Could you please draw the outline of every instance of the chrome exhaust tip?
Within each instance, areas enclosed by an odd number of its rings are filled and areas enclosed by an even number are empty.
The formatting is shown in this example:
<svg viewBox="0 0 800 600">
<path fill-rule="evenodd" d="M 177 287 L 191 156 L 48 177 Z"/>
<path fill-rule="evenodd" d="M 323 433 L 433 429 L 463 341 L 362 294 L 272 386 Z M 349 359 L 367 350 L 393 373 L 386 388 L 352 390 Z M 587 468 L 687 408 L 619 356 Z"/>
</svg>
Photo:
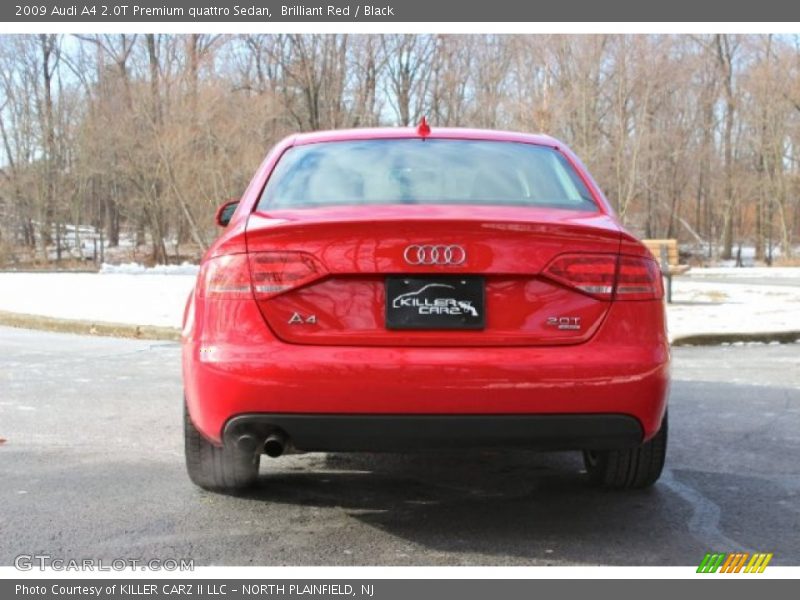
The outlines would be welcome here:
<svg viewBox="0 0 800 600">
<path fill-rule="evenodd" d="M 283 432 L 277 431 L 270 434 L 266 439 L 264 443 L 264 451 L 267 456 L 274 458 L 281 456 L 285 451 L 287 444 L 287 438 Z"/>
</svg>

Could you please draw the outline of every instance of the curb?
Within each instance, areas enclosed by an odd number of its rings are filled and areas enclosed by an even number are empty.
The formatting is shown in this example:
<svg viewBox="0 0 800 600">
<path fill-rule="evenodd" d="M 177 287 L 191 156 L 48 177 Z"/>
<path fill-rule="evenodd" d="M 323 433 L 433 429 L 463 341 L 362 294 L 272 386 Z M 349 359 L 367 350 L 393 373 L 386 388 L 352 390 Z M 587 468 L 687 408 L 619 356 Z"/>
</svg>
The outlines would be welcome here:
<svg viewBox="0 0 800 600">
<path fill-rule="evenodd" d="M 21 328 L 66 333 L 151 340 L 180 341 L 180 329 L 167 327 L 104 322 L 96 322 L 58 318 L 2 311 L 0 311 L 0 325 Z"/>
<path fill-rule="evenodd" d="M 749 342 L 757 342 L 764 343 L 777 342 L 783 344 L 788 344 L 800 341 L 800 331 L 795 330 L 793 331 L 767 332 L 741 333 L 719 333 L 699 334 L 677 337 L 671 341 L 671 346 L 675 347 L 684 346 L 700 346 L 719 345 L 724 343 Z"/>
</svg>

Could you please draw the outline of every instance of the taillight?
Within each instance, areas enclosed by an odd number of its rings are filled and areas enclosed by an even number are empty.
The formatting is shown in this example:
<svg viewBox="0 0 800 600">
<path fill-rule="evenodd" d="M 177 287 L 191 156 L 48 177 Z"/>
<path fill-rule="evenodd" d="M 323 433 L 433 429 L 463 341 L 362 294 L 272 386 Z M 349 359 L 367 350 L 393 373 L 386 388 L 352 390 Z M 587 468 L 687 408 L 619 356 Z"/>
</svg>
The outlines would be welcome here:
<svg viewBox="0 0 800 600">
<path fill-rule="evenodd" d="M 240 298 L 252 298 L 252 293 L 247 254 L 234 254 L 216 257 L 209 260 L 203 264 L 199 276 L 198 294 L 202 297 L 221 297 L 233 299 Z"/>
<path fill-rule="evenodd" d="M 310 255 L 299 252 L 257 252 L 257 253 L 220 256 L 208 260 L 203 266 L 200 273 L 198 291 L 200 295 L 205 297 L 267 299 L 305 284 L 324 276 L 325 272 L 321 265 Z"/>
<path fill-rule="evenodd" d="M 646 257 L 620 256 L 616 287 L 616 300 L 638 300 L 661 299 L 663 295 L 663 284 L 660 269 L 655 261 Z"/>
<path fill-rule="evenodd" d="M 610 300 L 613 296 L 617 259 L 617 255 L 594 255 L 573 254 L 569 255 L 562 255 L 553 260 L 544 272 L 546 276 L 558 282 L 604 300 Z"/>
<path fill-rule="evenodd" d="M 276 251 L 274 252 L 258 252 L 249 254 L 251 277 L 254 294 L 257 299 L 268 299 L 279 294 L 304 285 L 325 275 L 325 271 L 319 262 L 310 255 L 302 252 L 292 252 Z"/>
<path fill-rule="evenodd" d="M 555 258 L 545 270 L 543 275 L 557 282 L 603 300 L 637 300 L 660 299 L 664 295 L 660 271 L 655 261 L 646 257 L 580 254 L 565 254 Z"/>
</svg>

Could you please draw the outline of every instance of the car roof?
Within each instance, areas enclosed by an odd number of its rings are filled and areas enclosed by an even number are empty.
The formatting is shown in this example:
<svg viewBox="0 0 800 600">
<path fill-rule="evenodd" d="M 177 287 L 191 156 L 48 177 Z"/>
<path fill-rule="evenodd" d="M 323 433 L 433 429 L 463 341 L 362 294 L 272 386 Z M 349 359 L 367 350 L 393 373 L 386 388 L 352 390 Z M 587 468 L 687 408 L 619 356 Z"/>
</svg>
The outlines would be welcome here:
<svg viewBox="0 0 800 600">
<path fill-rule="evenodd" d="M 561 142 L 547 135 L 485 129 L 432 127 L 427 135 L 421 135 L 417 127 L 382 127 L 380 128 L 363 128 L 320 131 L 298 134 L 292 138 L 291 145 L 302 145 L 326 142 L 379 139 L 412 139 L 416 138 L 437 139 L 454 139 L 496 141 L 526 143 L 552 147 L 565 146 Z"/>
</svg>

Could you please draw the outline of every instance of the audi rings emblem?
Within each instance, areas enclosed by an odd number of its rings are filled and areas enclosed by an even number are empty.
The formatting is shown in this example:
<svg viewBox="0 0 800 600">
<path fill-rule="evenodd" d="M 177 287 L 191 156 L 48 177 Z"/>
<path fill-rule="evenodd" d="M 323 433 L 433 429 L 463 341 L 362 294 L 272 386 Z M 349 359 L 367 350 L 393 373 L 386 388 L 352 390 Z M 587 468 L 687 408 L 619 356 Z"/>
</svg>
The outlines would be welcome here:
<svg viewBox="0 0 800 600">
<path fill-rule="evenodd" d="M 461 245 L 411 245 L 405 248 L 403 255 L 406 262 L 413 265 L 449 265 L 454 266 L 463 264 L 466 260 L 466 251 Z"/>
</svg>

